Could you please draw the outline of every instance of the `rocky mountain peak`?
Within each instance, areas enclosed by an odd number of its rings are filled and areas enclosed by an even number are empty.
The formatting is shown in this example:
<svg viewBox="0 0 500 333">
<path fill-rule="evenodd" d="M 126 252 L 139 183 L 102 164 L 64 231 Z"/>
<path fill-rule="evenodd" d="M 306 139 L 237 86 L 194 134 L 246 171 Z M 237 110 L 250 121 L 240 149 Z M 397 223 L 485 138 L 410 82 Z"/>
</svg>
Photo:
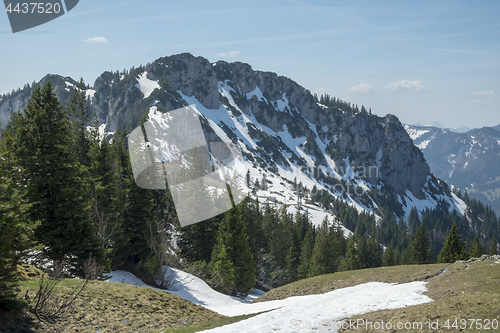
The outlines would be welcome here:
<svg viewBox="0 0 500 333">
<path fill-rule="evenodd" d="M 400 122 L 393 114 L 381 117 L 349 107 L 330 106 L 320 105 L 309 91 L 291 79 L 269 72 L 256 71 L 248 64 L 239 62 L 231 63 L 220 61 L 211 64 L 207 59 L 184 53 L 157 59 L 152 63 L 122 72 L 104 72 L 87 92 L 91 102 L 91 108 L 107 131 L 123 130 L 129 131 L 141 124 L 152 108 L 159 112 L 165 112 L 190 104 L 200 113 L 207 138 L 214 140 L 230 140 L 241 148 L 250 165 L 261 173 L 269 172 L 290 182 L 300 173 L 309 187 L 320 187 L 343 199 L 360 205 L 361 209 L 376 210 L 377 198 L 369 196 L 369 191 L 385 190 L 400 207 L 398 215 L 404 214 L 408 207 L 404 198 L 409 191 L 414 200 L 427 200 L 432 207 L 442 195 L 448 199 L 450 206 L 455 205 L 431 173 L 421 151 L 416 147 Z M 15 106 L 22 107 L 29 95 L 28 91 L 13 98 L 3 98 L 0 102 L 0 116 L 8 119 Z M 67 101 L 75 81 L 60 76 L 55 84 L 60 99 Z M 364 191 L 363 195 L 351 195 L 339 189 L 347 183 Z"/>
</svg>

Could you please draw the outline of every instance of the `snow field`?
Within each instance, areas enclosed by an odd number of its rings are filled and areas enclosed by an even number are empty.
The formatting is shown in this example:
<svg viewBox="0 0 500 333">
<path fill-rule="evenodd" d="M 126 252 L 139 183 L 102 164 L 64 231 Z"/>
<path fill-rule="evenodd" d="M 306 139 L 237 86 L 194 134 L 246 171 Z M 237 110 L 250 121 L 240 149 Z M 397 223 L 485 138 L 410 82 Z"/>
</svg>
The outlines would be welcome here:
<svg viewBox="0 0 500 333">
<path fill-rule="evenodd" d="M 358 315 L 385 309 L 392 309 L 432 302 L 428 296 L 422 294 L 426 291 L 425 282 L 414 282 L 402 284 L 392 284 L 377 282 L 371 282 L 351 287 L 339 289 L 324 294 L 290 297 L 286 299 L 250 304 L 251 300 L 264 293 L 255 289 L 253 294 L 243 299 L 222 294 L 212 289 L 202 280 L 192 275 L 176 269 L 171 269 L 167 274 L 171 273 L 175 282 L 174 290 L 169 292 L 223 315 L 228 316 L 234 316 L 264 312 L 248 319 L 228 325 L 213 329 L 205 332 L 257 332 L 261 333 L 272 332 L 336 332 L 340 327 L 342 320 Z M 123 271 L 113 271 L 108 281 L 128 284 L 152 288 L 130 273 Z"/>
</svg>

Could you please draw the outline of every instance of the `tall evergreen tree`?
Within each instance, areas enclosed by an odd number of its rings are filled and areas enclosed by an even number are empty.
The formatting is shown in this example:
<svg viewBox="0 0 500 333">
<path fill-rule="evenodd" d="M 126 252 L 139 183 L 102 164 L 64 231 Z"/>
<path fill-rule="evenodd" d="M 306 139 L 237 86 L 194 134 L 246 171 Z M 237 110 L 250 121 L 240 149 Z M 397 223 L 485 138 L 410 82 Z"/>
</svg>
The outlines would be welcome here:
<svg viewBox="0 0 500 333">
<path fill-rule="evenodd" d="M 22 203 L 19 193 L 13 185 L 12 180 L 12 174 L 16 169 L 7 164 L 9 160 L 3 147 L 0 147 L 0 311 L 9 309 L 15 306 L 16 302 L 16 294 L 18 290 L 18 280 L 17 265 L 22 253 L 28 245 L 30 230 L 23 221 L 26 207 Z"/>
<path fill-rule="evenodd" d="M 382 265 L 385 266 L 393 266 L 397 264 L 397 255 L 394 251 L 391 246 L 388 246 L 382 256 Z"/>
<path fill-rule="evenodd" d="M 314 227 L 308 230 L 302 243 L 301 251 L 299 259 L 298 274 L 298 278 L 301 279 L 306 278 L 309 274 L 312 256 L 314 247 L 315 239 L 315 232 Z"/>
<path fill-rule="evenodd" d="M 430 249 L 429 240 L 425 226 L 422 222 L 416 232 L 413 240 L 408 247 L 406 263 L 409 264 L 426 264 L 430 263 Z"/>
<path fill-rule="evenodd" d="M 368 242 L 368 251 L 370 256 L 370 260 L 371 268 L 378 267 L 382 266 L 382 260 L 381 249 L 379 245 L 375 240 L 371 239 Z"/>
<path fill-rule="evenodd" d="M 368 247 L 368 243 L 365 235 L 363 235 L 357 238 L 356 249 L 356 255 L 358 259 L 359 265 L 359 266 L 355 268 L 358 269 L 368 268 L 372 267 L 372 263 L 370 261 L 370 256 L 371 258 L 370 252 Z"/>
<path fill-rule="evenodd" d="M 353 270 L 360 268 L 361 265 L 359 261 L 358 252 L 356 248 L 356 239 L 355 235 L 352 235 L 348 240 L 346 254 L 342 261 L 341 268 L 342 271 Z"/>
<path fill-rule="evenodd" d="M 24 201 L 31 204 L 28 210 L 28 216 L 32 223 L 40 222 L 35 231 L 35 237 L 38 242 L 45 245 L 45 251 L 51 259 L 63 262 L 68 259 L 77 270 L 81 268 L 82 262 L 92 254 L 100 262 L 104 261 L 103 253 L 99 248 L 94 226 L 90 222 L 90 204 L 87 199 L 88 183 L 83 169 L 78 162 L 73 150 L 73 137 L 67 114 L 57 98 L 49 81 L 43 88 L 39 86 L 34 89 L 24 112 L 14 113 L 8 128 L 6 141 L 7 147 L 14 157 L 16 165 L 22 169 L 22 175 L 17 181 L 23 188 Z"/>
<path fill-rule="evenodd" d="M 497 240 L 495 236 L 492 236 L 492 238 L 490 242 L 489 249 L 489 254 L 492 255 L 498 254 L 498 247 Z"/>
<path fill-rule="evenodd" d="M 75 89 L 69 100 L 68 111 L 73 131 L 74 139 L 74 150 L 78 161 L 83 165 L 88 166 L 90 162 L 89 154 L 90 148 L 90 142 L 88 138 L 87 127 L 89 125 L 90 113 L 89 103 L 86 94 L 85 83 L 81 77 L 80 81 L 76 84 Z"/>
<path fill-rule="evenodd" d="M 199 261 L 203 261 L 206 263 L 210 262 L 212 253 L 217 240 L 217 233 L 220 217 L 216 217 L 209 219 L 202 222 L 186 226 L 181 229 L 181 236 L 178 243 L 183 257 L 187 258 L 190 262 Z"/>
<path fill-rule="evenodd" d="M 119 192 L 126 191 L 119 180 L 120 175 L 119 164 L 114 155 L 111 145 L 104 138 L 101 142 L 98 137 L 91 145 L 89 153 L 91 160 L 89 170 L 91 179 L 90 190 L 92 199 L 91 206 L 91 215 L 93 223 L 95 224 L 102 249 L 106 250 L 112 247 L 116 241 L 116 237 L 120 230 L 123 219 L 123 214 L 125 209 L 124 194 Z"/>
<path fill-rule="evenodd" d="M 483 247 L 481 245 L 479 241 L 479 240 L 477 233 L 472 243 L 470 251 L 470 256 L 474 258 L 479 258 L 485 251 Z"/>
<path fill-rule="evenodd" d="M 129 270 L 137 274 L 140 263 L 144 263 L 151 254 L 145 238 L 146 220 L 154 218 L 152 216 L 153 195 L 152 191 L 141 188 L 136 185 L 132 172 L 128 151 L 125 145 L 126 139 L 122 132 L 116 131 L 115 135 L 111 146 L 115 160 L 117 171 L 117 179 L 116 179 L 119 196 L 118 200 L 124 205 L 123 210 L 121 225 L 114 237 L 114 243 L 112 249 L 112 268 Z"/>
<path fill-rule="evenodd" d="M 410 211 L 410 213 L 408 219 L 408 225 L 411 233 L 415 233 L 419 225 L 420 221 L 419 219 L 419 215 L 418 211 L 416 207 L 413 207 Z"/>
<path fill-rule="evenodd" d="M 312 253 L 310 269 L 309 275 L 313 276 L 335 272 L 336 268 L 334 265 L 334 254 L 332 250 L 332 244 L 330 236 L 330 228 L 327 217 L 325 217 L 321 225 L 317 230 L 314 247 Z"/>
<path fill-rule="evenodd" d="M 459 230 L 458 226 L 454 223 L 451 228 L 448 234 L 447 238 L 441 251 L 439 255 L 438 262 L 443 263 L 451 263 L 457 260 L 463 259 L 463 244 L 459 235 Z"/>
<path fill-rule="evenodd" d="M 220 280 L 220 288 L 227 292 L 232 287 L 232 292 L 239 293 L 248 293 L 254 286 L 256 281 L 255 272 L 255 265 L 253 259 L 253 254 L 249 244 L 249 238 L 246 232 L 245 226 L 242 221 L 238 208 L 234 208 L 226 212 L 219 226 L 217 240 L 212 254 L 211 267 L 213 268 L 215 276 Z"/>
<path fill-rule="evenodd" d="M 222 234 L 219 234 L 219 237 L 215 246 L 212 253 L 212 258 L 210 264 L 212 271 L 212 275 L 211 282 L 212 286 L 224 293 L 229 294 L 234 292 L 235 286 L 235 280 L 234 265 L 229 256 L 227 247 L 226 247 L 224 238 Z"/>
</svg>

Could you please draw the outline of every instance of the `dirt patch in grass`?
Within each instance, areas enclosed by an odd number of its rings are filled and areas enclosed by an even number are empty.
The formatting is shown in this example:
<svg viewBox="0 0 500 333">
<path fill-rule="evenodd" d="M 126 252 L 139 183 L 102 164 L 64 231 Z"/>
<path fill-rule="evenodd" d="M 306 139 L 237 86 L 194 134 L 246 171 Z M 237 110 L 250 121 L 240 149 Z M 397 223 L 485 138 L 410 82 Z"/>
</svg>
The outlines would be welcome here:
<svg viewBox="0 0 500 333">
<path fill-rule="evenodd" d="M 90 283 L 80 298 L 76 300 L 70 311 L 54 325 L 39 320 L 27 311 L 21 315 L 23 319 L 13 325 L 12 321 L 8 321 L 3 328 L 0 320 L 0 332 L 30 332 L 34 331 L 53 332 L 96 332 L 100 333 L 111 332 L 158 332 L 185 326 L 199 325 L 201 323 L 221 320 L 225 317 L 167 292 L 143 287 L 138 287 L 117 283 L 95 281 Z M 68 293 L 81 281 L 72 279 L 65 279 L 57 286 L 57 292 L 60 296 Z M 25 295 L 26 291 L 33 298 L 38 288 L 38 281 L 23 281 L 21 285 L 21 295 Z"/>
<path fill-rule="evenodd" d="M 254 302 L 258 302 L 274 300 L 281 300 L 293 296 L 319 294 L 328 292 L 333 290 L 357 285 L 368 282 L 404 283 L 415 281 L 425 281 L 440 274 L 447 266 L 446 264 L 437 264 L 433 265 L 421 265 L 401 266 L 383 267 L 368 269 L 341 272 L 313 277 L 295 282 L 272 290 L 255 300 Z"/>
</svg>

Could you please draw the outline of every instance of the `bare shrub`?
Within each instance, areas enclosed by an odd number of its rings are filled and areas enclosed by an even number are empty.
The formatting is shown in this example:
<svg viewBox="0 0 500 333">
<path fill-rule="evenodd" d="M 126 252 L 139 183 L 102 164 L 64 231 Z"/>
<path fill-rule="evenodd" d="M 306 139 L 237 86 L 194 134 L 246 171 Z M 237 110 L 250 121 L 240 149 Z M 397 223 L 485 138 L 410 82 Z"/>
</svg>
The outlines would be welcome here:
<svg viewBox="0 0 500 333">
<path fill-rule="evenodd" d="M 63 264 L 59 261 L 54 262 L 54 269 L 52 277 L 46 277 L 43 275 L 40 281 L 38 289 L 29 309 L 36 317 L 52 324 L 63 317 L 68 311 L 76 300 L 83 292 L 90 281 L 99 277 L 104 272 L 104 267 L 99 265 L 91 255 L 84 263 L 83 267 L 85 278 L 66 295 L 57 292 L 57 288 L 63 277 Z"/>
</svg>

